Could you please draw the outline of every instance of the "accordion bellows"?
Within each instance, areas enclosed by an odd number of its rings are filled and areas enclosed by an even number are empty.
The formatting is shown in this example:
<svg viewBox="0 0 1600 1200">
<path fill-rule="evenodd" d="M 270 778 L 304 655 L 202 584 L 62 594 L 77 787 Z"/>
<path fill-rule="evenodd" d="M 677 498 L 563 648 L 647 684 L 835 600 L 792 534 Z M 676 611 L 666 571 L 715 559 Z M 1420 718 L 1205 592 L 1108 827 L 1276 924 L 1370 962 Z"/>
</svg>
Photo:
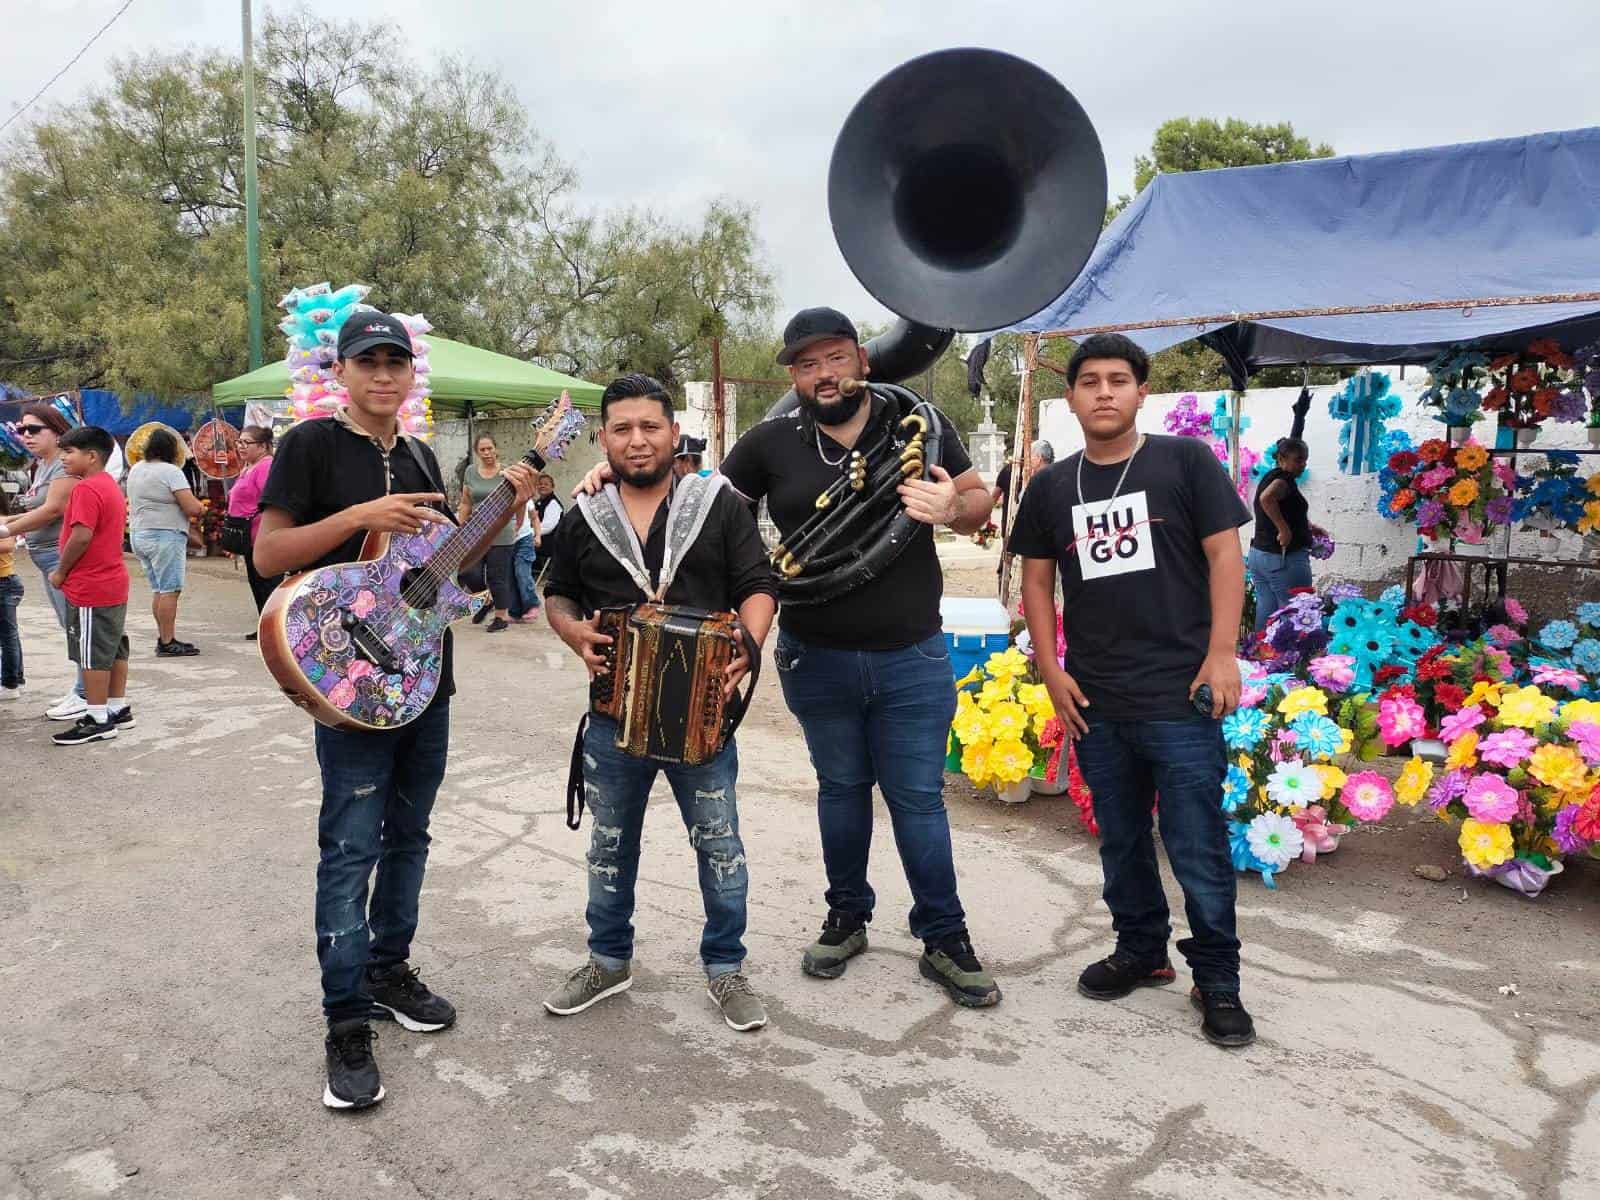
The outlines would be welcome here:
<svg viewBox="0 0 1600 1200">
<path fill-rule="evenodd" d="M 723 749 L 730 716 L 724 692 L 725 670 L 739 653 L 743 634 L 733 614 L 647 603 L 599 609 L 599 631 L 613 638 L 603 649 L 609 670 L 591 683 L 591 710 L 618 723 L 616 746 L 632 756 L 693 765 L 708 761 Z"/>
</svg>

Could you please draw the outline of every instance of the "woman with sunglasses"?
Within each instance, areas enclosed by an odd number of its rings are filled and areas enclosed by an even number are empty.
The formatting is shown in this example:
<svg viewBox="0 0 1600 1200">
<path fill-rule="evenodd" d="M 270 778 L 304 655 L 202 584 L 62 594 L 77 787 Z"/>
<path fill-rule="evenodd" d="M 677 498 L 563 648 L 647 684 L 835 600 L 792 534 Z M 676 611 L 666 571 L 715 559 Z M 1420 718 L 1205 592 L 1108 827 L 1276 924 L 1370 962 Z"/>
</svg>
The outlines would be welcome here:
<svg viewBox="0 0 1600 1200">
<path fill-rule="evenodd" d="M 27 535 L 29 557 L 42 576 L 44 591 L 63 630 L 67 627 L 68 603 L 63 592 L 49 583 L 49 574 L 58 567 L 62 516 L 76 479 L 66 474 L 59 454 L 58 439 L 72 427 L 54 407 L 42 403 L 25 406 L 16 429 L 25 447 L 35 460 L 32 483 L 19 494 L 21 514 L 4 520 L 6 535 Z M 80 671 L 74 688 L 45 710 L 52 720 L 74 721 L 87 712 Z"/>
<path fill-rule="evenodd" d="M 270 427 L 259 425 L 246 425 L 236 445 L 244 467 L 229 495 L 228 517 L 250 519 L 249 548 L 244 556 L 248 581 L 258 614 L 282 577 L 263 578 L 254 566 L 254 545 L 260 522 L 260 498 L 272 468 L 274 435 Z M 246 635 L 247 640 L 256 640 L 257 634 L 253 631 Z"/>
</svg>

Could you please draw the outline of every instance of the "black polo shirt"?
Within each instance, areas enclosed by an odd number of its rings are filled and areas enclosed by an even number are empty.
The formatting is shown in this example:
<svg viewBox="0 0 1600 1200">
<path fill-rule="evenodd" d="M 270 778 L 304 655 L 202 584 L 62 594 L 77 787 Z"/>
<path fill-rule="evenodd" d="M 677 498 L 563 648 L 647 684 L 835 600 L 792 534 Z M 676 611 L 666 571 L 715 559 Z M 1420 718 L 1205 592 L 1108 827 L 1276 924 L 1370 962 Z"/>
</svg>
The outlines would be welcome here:
<svg viewBox="0 0 1600 1200">
<path fill-rule="evenodd" d="M 437 461 L 425 443 L 412 441 L 416 454 L 399 440 L 386 452 L 376 441 L 332 418 L 303 421 L 287 430 L 275 443 L 272 467 L 260 501 L 262 507 L 280 508 L 291 515 L 298 526 L 310 525 L 353 506 L 391 494 L 443 492 Z M 301 571 L 357 560 L 366 534 L 360 531 Z M 454 694 L 452 637 L 448 629 L 444 635 L 439 697 Z M 419 455 L 428 469 L 418 463 Z"/>
<path fill-rule="evenodd" d="M 776 595 L 775 583 L 754 517 L 737 496 L 724 487 L 714 499 L 703 528 L 681 562 L 664 597 L 664 603 L 713 611 L 734 611 L 753 594 Z M 632 578 L 598 539 L 580 509 L 566 512 L 555 531 L 554 559 L 545 577 L 544 594 L 567 597 L 579 605 L 587 616 L 602 607 L 641 603 L 645 598 Z M 658 582 L 666 544 L 666 528 L 671 492 L 658 508 L 641 550 L 653 585 Z"/>
<path fill-rule="evenodd" d="M 815 605 L 782 605 L 778 622 L 783 631 L 802 641 L 831 648 L 857 650 L 897 650 L 925 640 L 941 631 L 940 605 L 943 583 L 932 526 L 917 524 L 906 547 L 881 575 L 831 601 Z M 816 498 L 843 473 L 848 451 L 801 412 L 764 421 L 739 438 L 719 468 L 739 492 L 753 502 L 766 498 L 771 518 L 784 537 L 814 513 Z M 971 460 L 943 412 L 942 465 L 954 479 L 971 468 Z M 876 436 L 886 418 L 883 398 L 873 395 L 873 412 L 857 444 L 864 444 Z"/>
</svg>

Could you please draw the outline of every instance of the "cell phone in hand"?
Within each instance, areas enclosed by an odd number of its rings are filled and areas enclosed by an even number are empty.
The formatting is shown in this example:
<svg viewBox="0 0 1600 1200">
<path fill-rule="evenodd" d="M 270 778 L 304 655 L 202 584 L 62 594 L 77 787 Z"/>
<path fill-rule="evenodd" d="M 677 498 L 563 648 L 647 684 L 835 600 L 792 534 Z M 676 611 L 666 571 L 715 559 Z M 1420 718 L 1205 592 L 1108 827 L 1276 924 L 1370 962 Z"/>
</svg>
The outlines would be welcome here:
<svg viewBox="0 0 1600 1200">
<path fill-rule="evenodd" d="M 1212 690 L 1209 684 L 1202 684 L 1196 691 L 1191 701 L 1197 712 L 1204 716 L 1212 716 L 1214 698 Z"/>
</svg>

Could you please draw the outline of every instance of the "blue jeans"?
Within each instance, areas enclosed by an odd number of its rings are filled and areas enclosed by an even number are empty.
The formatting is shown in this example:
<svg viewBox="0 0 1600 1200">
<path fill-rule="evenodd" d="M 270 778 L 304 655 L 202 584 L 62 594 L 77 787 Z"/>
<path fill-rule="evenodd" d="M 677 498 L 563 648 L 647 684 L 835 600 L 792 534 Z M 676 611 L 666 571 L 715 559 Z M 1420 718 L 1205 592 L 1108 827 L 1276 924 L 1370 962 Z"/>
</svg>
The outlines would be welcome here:
<svg viewBox="0 0 1600 1200">
<path fill-rule="evenodd" d="M 1255 629 L 1259 631 L 1265 628 L 1272 614 L 1289 603 L 1292 589 L 1313 587 L 1309 550 L 1299 550 L 1284 556 L 1251 546 L 1248 553 L 1247 564 L 1256 598 Z"/>
<path fill-rule="evenodd" d="M 520 617 L 540 607 L 541 602 L 536 589 L 534 568 L 538 555 L 532 536 L 514 542 L 513 567 L 516 601 L 511 605 L 510 616 Z"/>
<path fill-rule="evenodd" d="M 23 597 L 24 591 L 21 580 L 15 574 L 0 578 L 0 687 L 15 688 L 25 685 L 24 666 L 16 613 L 17 607 Z"/>
<path fill-rule="evenodd" d="M 1088 732 L 1077 743 L 1080 768 L 1093 796 L 1093 811 L 1101 830 L 1100 852 L 1104 876 L 1103 897 L 1112 914 L 1118 949 L 1144 961 L 1163 961 L 1170 935 L 1169 911 L 1160 876 L 1152 831 L 1152 806 L 1158 793 L 1160 833 L 1172 871 L 1182 889 L 1191 936 L 1177 943 L 1202 991 L 1239 991 L 1239 944 L 1235 919 L 1236 883 L 1225 816 L 1219 804 L 1227 760 L 1219 722 L 1199 716 L 1177 721 L 1099 721 L 1090 716 Z"/>
<path fill-rule="evenodd" d="M 965 915 L 959 900 L 948 817 L 943 798 L 943 769 L 948 732 L 956 704 L 951 667 L 943 634 L 895 651 L 846 651 L 808 644 L 780 630 L 775 657 L 785 701 L 802 726 L 818 781 L 818 816 L 828 888 L 824 896 L 830 908 L 870 922 L 876 901 L 866 874 L 873 827 L 872 789 L 876 782 L 885 797 L 899 854 L 914 900 L 908 921 L 913 935 L 929 943 L 965 930 Z"/>
<path fill-rule="evenodd" d="M 365 969 L 406 962 L 418 921 L 418 903 L 429 845 L 428 820 L 444 773 L 449 736 L 449 702 L 440 698 L 412 723 L 393 732 L 342 731 L 316 725 L 315 740 L 323 787 L 318 834 L 320 854 L 315 903 L 316 944 L 322 979 L 324 1013 L 329 1023 L 371 1015 L 372 1003 L 365 987 Z M 368 883 L 377 868 L 369 906 Z"/>
<path fill-rule="evenodd" d="M 39 570 L 44 586 L 45 595 L 52 608 L 64 633 L 67 629 L 70 604 L 61 590 L 49 582 L 49 575 L 59 564 L 58 546 L 30 546 L 30 557 Z M 85 696 L 81 668 L 76 674 L 74 692 L 81 698 Z"/>
<path fill-rule="evenodd" d="M 746 858 L 740 837 L 736 799 L 737 749 L 732 740 L 713 760 L 696 766 L 662 763 L 629 755 L 615 746 L 617 722 L 591 715 L 584 737 L 584 800 L 592 815 L 592 838 L 588 856 L 588 902 L 586 910 L 591 955 L 609 970 L 619 970 L 633 958 L 634 932 L 632 921 L 642 831 L 648 796 L 658 772 L 665 772 L 698 859 L 698 876 L 705 916 L 700 952 L 706 974 L 712 978 L 740 970 L 746 953 L 742 938 L 746 928 L 748 878 Z"/>
<path fill-rule="evenodd" d="M 186 532 L 167 529 L 134 530 L 130 535 L 130 545 L 146 576 L 152 592 L 156 594 L 174 594 L 183 592 L 186 574 L 187 552 L 187 536 Z"/>
</svg>

